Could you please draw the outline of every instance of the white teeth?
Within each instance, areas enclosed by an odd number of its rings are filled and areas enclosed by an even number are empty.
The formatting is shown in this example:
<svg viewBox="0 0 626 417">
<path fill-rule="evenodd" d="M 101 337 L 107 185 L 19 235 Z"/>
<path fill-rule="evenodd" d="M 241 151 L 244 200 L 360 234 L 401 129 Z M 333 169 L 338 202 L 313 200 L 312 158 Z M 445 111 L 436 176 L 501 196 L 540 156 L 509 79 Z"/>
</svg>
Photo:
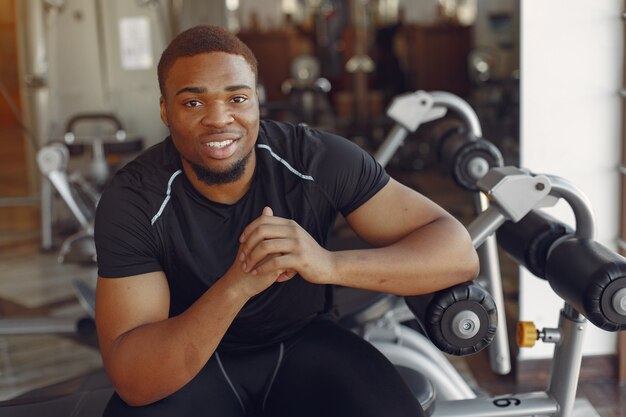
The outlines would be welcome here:
<svg viewBox="0 0 626 417">
<path fill-rule="evenodd" d="M 215 142 L 211 142 L 205 143 L 205 146 L 216 148 L 223 148 L 229 145 L 235 141 L 232 140 L 224 140 L 226 141 Z"/>
</svg>

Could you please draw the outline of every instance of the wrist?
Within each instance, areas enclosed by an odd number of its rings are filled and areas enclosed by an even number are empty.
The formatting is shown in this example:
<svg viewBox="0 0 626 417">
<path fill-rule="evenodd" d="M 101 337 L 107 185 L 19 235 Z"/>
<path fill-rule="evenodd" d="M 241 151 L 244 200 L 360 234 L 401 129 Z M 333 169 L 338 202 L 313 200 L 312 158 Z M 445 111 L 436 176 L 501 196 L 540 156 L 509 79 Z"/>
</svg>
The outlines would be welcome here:
<svg viewBox="0 0 626 417">
<path fill-rule="evenodd" d="M 227 297 L 235 303 L 245 304 L 252 297 L 257 294 L 248 284 L 247 286 L 248 280 L 242 278 L 243 271 L 241 274 L 233 273 L 232 268 L 228 271 L 227 271 L 215 285 L 219 283 L 222 285 Z"/>
<path fill-rule="evenodd" d="M 326 265 L 327 263 L 327 271 L 324 275 L 323 280 L 323 284 L 340 284 L 342 274 L 341 269 L 341 260 L 342 256 L 340 251 L 327 251 L 328 255 Z"/>
</svg>

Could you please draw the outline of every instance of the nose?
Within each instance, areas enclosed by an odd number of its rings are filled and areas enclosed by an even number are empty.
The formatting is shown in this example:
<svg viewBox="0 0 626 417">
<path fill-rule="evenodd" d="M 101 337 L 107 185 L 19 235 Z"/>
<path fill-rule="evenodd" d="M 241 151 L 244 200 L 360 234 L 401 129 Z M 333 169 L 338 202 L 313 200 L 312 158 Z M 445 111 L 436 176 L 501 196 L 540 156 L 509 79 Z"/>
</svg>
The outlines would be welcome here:
<svg viewBox="0 0 626 417">
<path fill-rule="evenodd" d="M 201 121 L 202 125 L 213 127 L 220 128 L 225 126 L 233 122 L 234 118 L 230 110 L 226 104 L 219 102 L 214 102 L 207 105 Z"/>
</svg>

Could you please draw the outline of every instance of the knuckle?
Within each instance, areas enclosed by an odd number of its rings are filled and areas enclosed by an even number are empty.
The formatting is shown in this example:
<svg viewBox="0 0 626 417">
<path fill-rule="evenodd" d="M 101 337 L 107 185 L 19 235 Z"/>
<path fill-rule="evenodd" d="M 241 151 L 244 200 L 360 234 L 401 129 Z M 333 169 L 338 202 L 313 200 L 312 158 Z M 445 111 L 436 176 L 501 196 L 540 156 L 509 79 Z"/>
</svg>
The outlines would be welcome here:
<svg viewBox="0 0 626 417">
<path fill-rule="evenodd" d="M 258 245 L 261 250 L 265 252 L 268 252 L 272 250 L 273 246 L 272 242 L 268 240 L 265 240 Z"/>
<path fill-rule="evenodd" d="M 268 261 L 269 266 L 273 269 L 280 267 L 281 261 L 280 262 L 280 257 L 275 257 Z"/>
<path fill-rule="evenodd" d="M 249 248 L 247 244 L 246 243 L 242 243 L 244 244 L 241 244 L 240 249 L 243 254 L 247 256 L 249 253 Z"/>
</svg>

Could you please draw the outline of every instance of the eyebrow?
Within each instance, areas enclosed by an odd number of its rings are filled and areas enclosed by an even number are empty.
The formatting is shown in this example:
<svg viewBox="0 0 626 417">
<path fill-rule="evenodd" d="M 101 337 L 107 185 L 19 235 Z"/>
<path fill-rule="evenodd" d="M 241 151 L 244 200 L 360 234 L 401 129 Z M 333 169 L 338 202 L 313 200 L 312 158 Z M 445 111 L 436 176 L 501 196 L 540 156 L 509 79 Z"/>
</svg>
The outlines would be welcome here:
<svg viewBox="0 0 626 417">
<path fill-rule="evenodd" d="M 197 87 L 189 86 L 181 89 L 177 91 L 175 95 L 179 95 L 184 93 L 188 93 L 199 94 L 207 93 L 207 89 L 203 87 Z M 252 87 L 246 84 L 235 84 L 237 85 L 226 86 L 223 90 L 229 92 L 241 90 L 243 89 L 252 90 Z"/>
</svg>

